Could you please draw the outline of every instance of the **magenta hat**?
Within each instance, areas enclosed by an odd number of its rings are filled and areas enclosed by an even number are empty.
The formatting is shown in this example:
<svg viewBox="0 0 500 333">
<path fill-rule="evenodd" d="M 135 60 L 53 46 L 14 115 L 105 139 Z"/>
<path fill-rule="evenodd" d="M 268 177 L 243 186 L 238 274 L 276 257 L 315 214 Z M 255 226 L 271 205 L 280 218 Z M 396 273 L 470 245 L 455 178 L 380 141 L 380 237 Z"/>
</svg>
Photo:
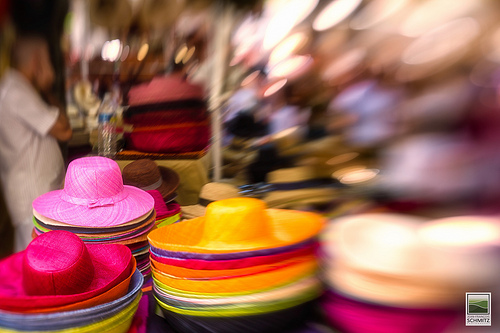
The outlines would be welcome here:
<svg viewBox="0 0 500 333">
<path fill-rule="evenodd" d="M 97 296 L 102 295 L 127 279 L 135 269 L 135 261 L 130 250 L 126 246 L 117 244 L 97 245 L 87 245 L 76 235 L 67 231 L 51 231 L 34 239 L 25 250 L 12 255 L 0 262 L 0 309 L 9 311 L 22 312 L 38 311 L 43 313 L 46 308 L 60 307 L 96 298 L 90 302 L 95 306 L 100 300 Z M 114 291 L 109 295 L 118 298 L 123 294 L 115 295 Z"/>
<path fill-rule="evenodd" d="M 447 331 L 452 323 L 457 320 L 463 315 L 461 309 L 431 308 L 413 308 L 393 307 L 372 303 L 366 302 L 334 292 L 328 291 L 323 297 L 321 305 L 326 318 L 334 328 L 342 332 L 360 333 L 364 332 L 377 333 L 411 333 L 415 332 L 440 333 Z"/>
<path fill-rule="evenodd" d="M 34 200 L 33 207 L 36 212 L 48 218 L 71 225 L 90 227 L 109 227 L 123 224 L 143 216 L 154 208 L 154 199 L 146 192 L 136 187 L 124 185 L 120 169 L 117 163 L 109 158 L 101 157 L 84 157 L 73 161 L 69 164 L 66 176 L 64 189 L 48 192 Z"/>
<path fill-rule="evenodd" d="M 156 220 L 158 220 L 169 217 L 179 214 L 181 210 L 180 205 L 176 203 L 172 203 L 166 204 L 161 194 L 158 190 L 151 190 L 147 191 L 154 199 L 155 202 Z"/>
</svg>

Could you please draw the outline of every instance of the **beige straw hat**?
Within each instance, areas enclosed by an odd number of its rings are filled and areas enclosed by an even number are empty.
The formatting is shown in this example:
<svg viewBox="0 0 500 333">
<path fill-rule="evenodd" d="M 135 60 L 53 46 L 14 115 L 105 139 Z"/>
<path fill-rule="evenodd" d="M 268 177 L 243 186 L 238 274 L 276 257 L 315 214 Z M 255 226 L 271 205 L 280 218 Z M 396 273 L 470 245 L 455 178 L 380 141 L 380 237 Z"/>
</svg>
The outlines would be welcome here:
<svg viewBox="0 0 500 333">
<path fill-rule="evenodd" d="M 236 186 L 230 184 L 217 182 L 212 182 L 204 185 L 201 189 L 199 197 L 199 203 L 195 205 L 183 206 L 181 208 L 182 214 L 184 219 L 190 219 L 206 215 L 205 214 L 206 208 L 209 203 L 216 201 L 225 199 L 241 197 L 239 190 Z"/>
<path fill-rule="evenodd" d="M 322 180 L 317 178 L 314 169 L 309 166 L 300 166 L 298 167 L 281 169 L 270 172 L 267 177 L 268 182 L 276 189 L 269 192 L 263 199 L 270 208 L 291 208 L 306 205 L 324 204 L 333 200 L 338 194 L 338 189 L 331 186 L 324 185 L 331 185 L 333 181 L 328 184 L 328 180 Z"/>
<path fill-rule="evenodd" d="M 304 181 L 314 179 L 314 174 L 312 169 L 306 166 L 302 166 L 300 167 L 286 168 L 273 171 L 268 174 L 268 183 L 275 184 L 287 183 L 294 182 Z"/>
<path fill-rule="evenodd" d="M 429 221 L 423 218 L 400 214 L 374 213 L 348 216 L 334 220 L 323 234 L 322 239 L 323 251 L 327 257 L 335 259 L 325 261 L 324 270 L 324 281 L 335 289 L 363 300 L 392 306 L 419 307 L 453 306 L 462 301 L 466 291 L 487 289 L 497 284 L 497 273 L 499 268 L 498 255 L 493 249 L 497 247 L 500 240 L 500 227 L 496 219 L 481 217 L 455 217 L 441 220 Z"/>
<path fill-rule="evenodd" d="M 291 144 L 283 148 L 283 153 L 287 155 L 315 156 L 332 156 L 346 149 L 342 144 L 342 140 L 340 136 L 326 136 L 326 137 L 310 141 L 302 142 L 297 138 L 296 144 Z"/>
</svg>

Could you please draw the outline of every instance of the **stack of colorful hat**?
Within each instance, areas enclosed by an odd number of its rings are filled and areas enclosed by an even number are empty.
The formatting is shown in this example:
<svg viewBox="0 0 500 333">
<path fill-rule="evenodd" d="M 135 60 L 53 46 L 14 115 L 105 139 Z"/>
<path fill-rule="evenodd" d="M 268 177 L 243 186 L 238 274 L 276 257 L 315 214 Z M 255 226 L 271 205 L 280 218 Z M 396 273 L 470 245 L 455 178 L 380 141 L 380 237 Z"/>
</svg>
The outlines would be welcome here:
<svg viewBox="0 0 500 333">
<path fill-rule="evenodd" d="M 64 230 L 72 232 L 79 236 L 85 243 L 94 244 L 123 244 L 129 247 L 137 261 L 137 268 L 146 276 L 150 275 L 150 262 L 148 256 L 148 248 L 147 235 L 155 226 L 155 221 L 154 201 L 150 194 L 136 187 L 124 185 L 118 164 L 113 160 L 102 157 L 84 157 L 73 161 L 69 164 L 65 180 L 64 189 L 50 192 L 42 195 L 33 201 L 34 225 L 34 237 L 52 230 Z"/>
<path fill-rule="evenodd" d="M 182 214 L 181 213 L 181 206 L 175 202 L 165 203 L 162 196 L 160 192 L 156 190 L 147 191 L 154 199 L 155 203 L 156 219 L 156 224 L 157 228 L 179 222 L 181 219 Z"/>
<path fill-rule="evenodd" d="M 149 236 L 154 283 L 153 288 L 155 297 L 167 321 L 179 331 L 202 332 L 273 332 L 294 327 L 311 310 L 310 303 L 321 294 L 321 286 L 316 275 L 318 266 L 315 255 L 317 236 L 323 225 L 323 218 L 313 213 L 267 209 L 263 201 L 251 198 L 233 198 L 214 202 L 208 205 L 204 216 L 154 230 Z"/>
<path fill-rule="evenodd" d="M 177 222 L 181 219 L 180 205 L 175 202 L 177 195 L 176 191 L 179 187 L 180 181 L 179 175 L 173 170 L 167 167 L 159 166 L 151 159 L 140 159 L 127 164 L 123 169 L 122 175 L 124 184 L 137 187 L 149 193 L 154 198 L 156 215 L 156 225 L 159 227 Z"/>
<path fill-rule="evenodd" d="M 208 145 L 211 138 L 209 116 L 203 97 L 204 96 L 202 87 L 189 83 L 180 75 L 171 75 L 169 76 L 155 78 L 149 83 L 133 87 L 128 94 L 128 102 L 130 106 L 124 113 L 124 123 L 132 127 L 131 132 L 127 134 L 127 149 L 149 153 L 182 153 L 200 151 L 204 150 Z"/>
<path fill-rule="evenodd" d="M 74 234 L 66 231 L 50 231 L 33 240 L 25 250 L 0 261 L 0 332 L 104 332 L 123 333 L 128 332 L 142 296 L 141 288 L 143 283 L 143 276 L 136 268 L 136 263 L 130 251 L 126 246 L 115 244 L 86 244 Z"/>
<path fill-rule="evenodd" d="M 322 249 L 324 256 L 324 280 L 330 288 L 323 301 L 323 308 L 332 325 L 343 332 L 405 333 L 410 332 L 457 332 L 453 326 L 456 321 L 463 327 L 463 309 L 466 292 L 474 291 L 497 290 L 500 265 L 498 250 L 500 243 L 500 225 L 497 218 L 475 217 L 456 217 L 442 220 L 430 221 L 411 216 L 395 214 L 361 214 L 336 219 L 323 234 Z"/>
</svg>

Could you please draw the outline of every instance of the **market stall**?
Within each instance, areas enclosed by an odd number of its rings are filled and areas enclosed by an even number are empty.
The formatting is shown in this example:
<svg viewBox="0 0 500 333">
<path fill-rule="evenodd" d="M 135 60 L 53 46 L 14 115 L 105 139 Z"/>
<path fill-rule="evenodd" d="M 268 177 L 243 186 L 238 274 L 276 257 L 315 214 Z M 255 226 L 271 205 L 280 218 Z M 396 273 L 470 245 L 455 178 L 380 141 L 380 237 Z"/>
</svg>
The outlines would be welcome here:
<svg viewBox="0 0 500 333">
<path fill-rule="evenodd" d="M 194 0 L 106 0 L 39 1 L 32 9 L 26 0 L 0 4 L 0 75 L 12 63 L 8 49 L 16 50 L 16 34 L 42 32 L 55 72 L 50 101 L 46 92 L 39 96 L 37 78 L 48 74 L 30 65 L 31 96 L 55 115 L 67 114 L 73 138 L 61 146 L 65 166 L 60 169 L 61 186 L 37 192 L 27 208 L 30 243 L 23 249 L 0 253 L 0 331 L 12 332 L 117 332 L 132 333 L 189 332 L 386 333 L 390 332 L 467 333 L 472 325 L 484 324 L 483 332 L 496 332 L 499 300 L 500 190 L 498 143 L 499 128 L 500 7 L 492 0 L 404 0 L 270 0 L 266 1 Z M 16 189 L 27 192 L 33 176 L 46 169 L 43 162 L 14 181 L 4 170 L 27 157 L 26 150 L 14 156 L 6 134 L 26 128 L 4 111 L 23 110 L 23 103 L 2 107 L 9 100 L 2 91 L 10 85 L 0 85 L 0 118 L 4 120 L 0 140 L 0 171 L 6 212 L 21 205 Z M 45 126 L 35 138 L 48 138 L 56 145 L 52 129 Z M 1 214 L 0 233 L 9 232 L 9 214 Z M 24 118 L 22 123 L 34 126 L 37 121 Z"/>
</svg>

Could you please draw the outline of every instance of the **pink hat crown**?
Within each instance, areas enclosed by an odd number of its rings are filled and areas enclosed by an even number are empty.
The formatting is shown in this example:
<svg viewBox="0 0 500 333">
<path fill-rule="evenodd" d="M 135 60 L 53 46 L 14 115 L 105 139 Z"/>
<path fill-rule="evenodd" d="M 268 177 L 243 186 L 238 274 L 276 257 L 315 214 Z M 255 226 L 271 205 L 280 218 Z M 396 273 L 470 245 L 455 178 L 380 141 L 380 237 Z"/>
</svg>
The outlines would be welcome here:
<svg viewBox="0 0 500 333">
<path fill-rule="evenodd" d="M 61 192 L 61 199 L 67 202 L 78 205 L 86 206 L 90 208 L 112 205 L 126 198 L 127 194 L 124 188 L 121 172 L 117 163 L 109 158 L 101 157 L 85 157 L 73 161 L 69 164 L 65 180 L 65 184 L 64 188 Z"/>
<path fill-rule="evenodd" d="M 27 295 L 67 295 L 81 293 L 88 289 L 94 278 L 94 268 L 92 260 L 84 243 L 80 238 L 71 232 L 58 230 L 46 233 L 34 239 L 28 246 L 25 252 L 23 263 L 23 286 Z"/>
</svg>

